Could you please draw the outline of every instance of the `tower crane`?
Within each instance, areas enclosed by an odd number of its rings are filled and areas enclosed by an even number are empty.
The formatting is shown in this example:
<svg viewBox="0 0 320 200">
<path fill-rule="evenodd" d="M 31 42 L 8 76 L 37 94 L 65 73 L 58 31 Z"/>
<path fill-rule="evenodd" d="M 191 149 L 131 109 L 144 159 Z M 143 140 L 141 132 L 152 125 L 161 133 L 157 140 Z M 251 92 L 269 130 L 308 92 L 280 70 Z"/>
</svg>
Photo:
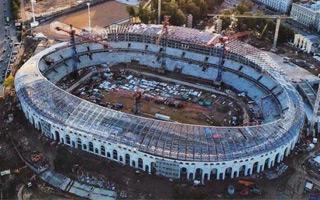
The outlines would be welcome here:
<svg viewBox="0 0 320 200">
<path fill-rule="evenodd" d="M 227 36 L 225 36 L 217 37 L 207 43 L 207 46 L 211 47 L 220 44 L 221 52 L 220 57 L 219 55 L 218 72 L 215 82 L 216 83 L 221 84 L 222 78 L 223 64 L 224 66 L 226 52 L 227 48 L 226 49 L 226 44 L 233 41 L 238 39 L 249 35 L 250 33 L 250 31 L 245 31 L 247 32 L 240 32 Z"/>
<path fill-rule="evenodd" d="M 229 18 L 245 18 L 262 19 L 276 19 L 276 25 L 274 37 L 272 49 L 274 49 L 275 50 L 277 46 L 278 36 L 279 36 L 279 32 L 281 21 L 282 20 L 288 19 L 292 19 L 292 17 L 284 15 L 234 15 L 216 14 L 208 14 L 208 17 L 213 17 L 224 18 L 222 17 Z"/>
<path fill-rule="evenodd" d="M 70 37 L 70 43 L 72 47 L 72 58 L 73 62 L 72 64 L 74 76 L 77 77 L 77 65 L 79 61 L 79 59 L 76 47 L 76 36 L 80 38 L 83 42 L 93 42 L 97 43 L 102 44 L 105 49 L 110 48 L 110 46 L 104 40 L 102 36 L 96 35 L 91 33 L 88 35 L 82 35 L 78 33 L 76 33 L 75 28 L 74 30 L 71 24 L 70 26 L 70 30 L 66 30 L 60 27 L 58 27 L 54 28 L 58 31 L 61 31 L 68 34 Z M 90 53 L 90 50 L 88 46 L 88 50 Z M 91 54 L 88 55 L 91 56 Z"/>
<path fill-rule="evenodd" d="M 161 32 L 156 40 L 156 44 L 160 46 L 159 54 L 158 59 L 161 63 L 161 68 L 164 69 L 165 69 L 165 65 L 166 63 L 165 59 L 165 55 L 164 55 L 166 51 L 167 41 L 168 31 L 170 23 L 169 21 L 170 17 L 168 16 L 164 16 L 164 19 L 162 28 Z M 161 43 L 161 39 L 162 40 L 164 41 L 162 45 Z"/>
</svg>

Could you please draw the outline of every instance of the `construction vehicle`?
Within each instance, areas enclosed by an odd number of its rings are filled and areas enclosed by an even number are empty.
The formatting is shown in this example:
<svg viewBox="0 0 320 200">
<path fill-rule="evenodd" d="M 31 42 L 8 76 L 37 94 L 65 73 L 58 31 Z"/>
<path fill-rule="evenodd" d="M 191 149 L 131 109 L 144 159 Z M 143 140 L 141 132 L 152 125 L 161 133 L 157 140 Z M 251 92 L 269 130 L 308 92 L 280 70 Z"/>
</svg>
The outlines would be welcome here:
<svg viewBox="0 0 320 200">
<path fill-rule="evenodd" d="M 288 19 L 292 19 L 292 17 L 284 15 L 234 15 L 214 14 L 208 14 L 208 17 L 228 18 L 245 18 L 262 19 L 276 19 L 276 26 L 275 31 L 273 44 L 272 49 L 275 50 L 277 46 L 277 44 L 279 32 L 281 21 L 282 20 Z"/>
<path fill-rule="evenodd" d="M 266 23 L 266 24 L 263 29 L 262 32 L 257 34 L 257 38 L 259 39 L 263 39 L 262 38 L 266 31 L 268 27 L 269 23 Z"/>
<path fill-rule="evenodd" d="M 70 38 L 70 43 L 72 48 L 73 70 L 73 74 L 76 79 L 78 76 L 78 72 L 77 74 L 78 69 L 77 64 L 78 66 L 78 62 L 80 62 L 76 47 L 76 35 L 81 41 L 82 42 L 93 42 L 97 43 L 102 44 L 105 49 L 110 48 L 110 47 L 103 37 L 96 34 L 91 33 L 89 34 L 82 34 L 76 33 L 76 31 L 70 24 L 70 30 L 66 30 L 60 27 L 56 27 L 57 32 L 58 31 L 61 31 L 66 33 L 69 34 Z M 88 55 L 92 60 L 92 54 L 90 53 L 90 49 L 88 45 Z"/>
<path fill-rule="evenodd" d="M 225 61 L 226 49 L 227 51 L 226 44 L 228 43 L 238 39 L 249 35 L 251 33 L 248 31 L 244 32 L 238 32 L 238 33 L 227 36 L 225 36 L 217 37 L 207 43 L 207 46 L 218 46 L 216 45 L 220 44 L 221 51 L 220 51 L 221 53 L 219 57 L 218 69 L 218 73 L 216 79 L 214 80 L 214 84 L 220 85 L 222 81 L 222 76 L 223 66 Z"/>
<path fill-rule="evenodd" d="M 246 186 L 247 187 L 256 185 L 255 184 L 255 183 L 251 181 L 247 180 L 244 180 L 242 179 L 238 181 L 238 184 Z"/>
</svg>

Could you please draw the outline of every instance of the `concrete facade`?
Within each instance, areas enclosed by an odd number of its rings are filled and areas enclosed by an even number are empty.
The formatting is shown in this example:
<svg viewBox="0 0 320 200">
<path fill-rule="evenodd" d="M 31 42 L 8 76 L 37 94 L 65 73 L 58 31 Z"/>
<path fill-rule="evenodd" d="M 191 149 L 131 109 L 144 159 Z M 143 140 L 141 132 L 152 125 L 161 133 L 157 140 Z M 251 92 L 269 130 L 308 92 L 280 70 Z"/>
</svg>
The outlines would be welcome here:
<svg viewBox="0 0 320 200">
<path fill-rule="evenodd" d="M 292 0 L 255 0 L 267 6 L 268 7 L 269 7 L 274 10 L 284 13 L 288 13 L 290 10 L 292 4 Z"/>
<path fill-rule="evenodd" d="M 315 28 L 319 33 L 320 31 L 320 1 L 316 1 L 318 2 L 312 2 L 303 4 L 295 3 L 292 4 L 292 7 L 290 15 L 294 20 L 307 27 L 311 27 Z"/>
<path fill-rule="evenodd" d="M 288 141 L 288 144 L 275 149 L 267 153 L 255 156 L 230 161 L 220 162 L 190 162 L 168 159 L 148 154 L 126 146 L 112 143 L 107 141 L 103 141 L 89 134 L 71 129 L 49 121 L 46 121 L 52 125 L 52 129 L 50 135 L 47 133 L 43 133 L 47 137 L 73 148 L 80 149 L 101 157 L 106 158 L 124 165 L 128 165 L 134 168 L 139 169 L 151 174 L 156 174 L 155 163 L 156 165 L 157 160 L 165 160 L 171 162 L 178 163 L 180 168 L 180 173 L 179 177 L 184 176 L 189 180 L 193 180 L 196 179 L 201 181 L 216 180 L 223 180 L 227 178 L 235 178 L 241 176 L 249 176 L 254 173 L 258 173 L 270 168 L 281 162 L 286 157 L 290 154 L 298 140 L 298 136 L 291 141 Z M 30 123 L 39 130 L 43 132 L 41 124 L 45 119 L 39 115 L 26 105 L 22 103 L 22 109 Z"/>
</svg>

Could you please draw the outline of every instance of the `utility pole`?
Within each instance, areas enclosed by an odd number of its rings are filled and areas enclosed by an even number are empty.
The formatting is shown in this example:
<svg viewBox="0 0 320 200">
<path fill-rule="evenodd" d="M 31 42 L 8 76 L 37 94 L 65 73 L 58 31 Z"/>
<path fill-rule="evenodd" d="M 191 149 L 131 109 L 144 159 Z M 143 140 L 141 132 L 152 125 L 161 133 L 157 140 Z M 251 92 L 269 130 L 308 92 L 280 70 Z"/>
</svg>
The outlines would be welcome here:
<svg viewBox="0 0 320 200">
<path fill-rule="evenodd" d="M 91 18 L 90 5 L 90 1 L 87 2 L 88 10 L 88 30 L 91 34 L 92 29 L 91 26 Z"/>
<path fill-rule="evenodd" d="M 31 0 L 32 15 L 33 22 L 30 23 L 31 28 L 34 27 L 38 26 L 39 24 L 39 22 L 35 20 L 34 4 L 35 2 L 36 4 L 36 0 Z"/>
<path fill-rule="evenodd" d="M 162 0 L 158 0 L 158 24 L 161 24 L 161 4 Z"/>
<path fill-rule="evenodd" d="M 274 38 L 273 44 L 272 48 L 275 50 L 276 50 L 277 44 L 279 33 L 280 26 L 281 22 L 281 18 L 279 17 L 277 18 L 276 19 L 276 26 Z"/>
</svg>

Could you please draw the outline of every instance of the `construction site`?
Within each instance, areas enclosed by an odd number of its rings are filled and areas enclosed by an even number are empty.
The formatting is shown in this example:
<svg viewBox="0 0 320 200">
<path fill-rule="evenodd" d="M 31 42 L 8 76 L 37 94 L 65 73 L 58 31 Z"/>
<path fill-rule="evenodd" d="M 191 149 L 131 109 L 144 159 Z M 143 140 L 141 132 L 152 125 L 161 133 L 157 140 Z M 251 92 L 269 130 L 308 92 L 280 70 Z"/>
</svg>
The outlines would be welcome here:
<svg viewBox="0 0 320 200">
<path fill-rule="evenodd" d="M 254 47 L 247 43 L 252 33 L 248 31 L 236 32 L 234 28 L 237 18 L 249 18 L 253 16 L 209 15 L 215 19 L 215 32 L 170 25 L 170 16 L 164 16 L 162 24 L 115 24 L 108 26 L 104 24 L 95 30 L 78 19 L 83 18 L 85 11 L 67 17 L 35 29 L 42 30 L 49 28 L 56 41 L 44 39 L 36 42 L 37 47 L 33 54 L 24 55 L 22 65 L 19 70 L 13 70 L 14 87 L 6 90 L 6 98 L 0 101 L 0 118 L 4 123 L 0 125 L 0 198 L 37 199 L 199 199 L 312 199 L 320 194 L 320 158 L 317 135 L 318 129 L 317 117 L 320 99 L 320 89 L 316 86 L 320 79 L 302 69 L 293 69 L 283 57 L 271 53 L 277 51 L 277 29 L 269 52 Z M 227 30 L 221 32 L 219 19 L 231 18 L 231 24 Z M 286 16 L 260 16 L 276 20 L 276 30 Z M 70 1 L 70 6 L 79 2 Z M 78 24 L 76 27 L 64 23 Z"/>
<path fill-rule="evenodd" d="M 81 72 L 81 79 L 77 81 L 71 76 L 61 79 L 57 85 L 82 98 L 105 107 L 146 117 L 169 121 L 192 124 L 223 126 L 237 126 L 244 123 L 258 123 L 259 115 L 259 107 L 243 93 L 238 92 L 234 92 L 230 89 L 225 89 L 221 86 L 214 89 L 207 84 L 204 80 L 197 80 L 191 77 L 182 76 L 181 74 L 173 73 L 161 74 L 148 70 L 148 68 L 137 65 L 128 67 L 127 64 L 119 64 L 109 68 L 103 67 L 91 68 L 85 72 Z M 197 84 L 192 83 L 197 82 Z"/>
</svg>

